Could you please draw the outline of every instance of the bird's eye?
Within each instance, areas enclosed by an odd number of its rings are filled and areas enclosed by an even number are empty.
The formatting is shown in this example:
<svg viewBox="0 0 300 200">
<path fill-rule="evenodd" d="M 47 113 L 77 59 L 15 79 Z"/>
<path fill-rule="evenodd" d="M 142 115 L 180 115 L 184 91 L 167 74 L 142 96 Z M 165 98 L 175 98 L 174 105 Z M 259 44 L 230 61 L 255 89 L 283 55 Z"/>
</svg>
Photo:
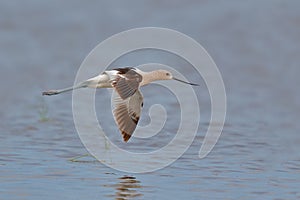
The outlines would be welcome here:
<svg viewBox="0 0 300 200">
<path fill-rule="evenodd" d="M 166 76 L 170 76 L 170 73 L 166 73 Z"/>
</svg>

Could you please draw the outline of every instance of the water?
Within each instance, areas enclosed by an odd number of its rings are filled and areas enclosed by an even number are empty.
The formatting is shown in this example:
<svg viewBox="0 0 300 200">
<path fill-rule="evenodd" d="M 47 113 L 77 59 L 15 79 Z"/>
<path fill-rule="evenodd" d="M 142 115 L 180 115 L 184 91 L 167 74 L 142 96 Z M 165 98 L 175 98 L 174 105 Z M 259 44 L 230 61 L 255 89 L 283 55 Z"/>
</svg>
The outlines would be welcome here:
<svg viewBox="0 0 300 200">
<path fill-rule="evenodd" d="M 62 1 L 42 2 L 41 1 L 0 1 L 0 53 L 1 79 L 0 90 L 1 94 L 0 117 L 0 199 L 184 199 L 300 199 L 300 163 L 300 141 L 298 120 L 300 111 L 299 74 L 300 5 L 299 1 L 215 1 L 189 2 L 175 1 L 171 4 L 167 1 L 159 3 L 150 1 L 129 3 L 121 1 L 100 2 Z M 127 29 L 141 26 L 160 26 L 178 30 L 194 38 L 205 47 L 217 63 L 224 79 L 228 101 L 228 109 L 225 127 L 219 141 L 209 156 L 201 160 L 197 156 L 210 116 L 209 96 L 201 80 L 194 78 L 203 85 L 196 89 L 201 102 L 201 118 L 199 131 L 192 145 L 184 155 L 173 164 L 161 170 L 145 174 L 128 174 L 111 169 L 88 157 L 79 159 L 85 162 L 70 162 L 70 158 L 87 153 L 76 132 L 72 118 L 71 93 L 51 98 L 41 97 L 41 93 L 44 89 L 65 87 L 72 84 L 80 63 L 94 46 L 111 35 Z M 171 94 L 164 98 L 152 97 L 151 93 L 160 89 L 155 86 L 147 86 L 143 91 L 146 101 L 146 110 L 154 103 L 162 103 L 173 117 L 168 121 L 165 130 L 166 134 L 158 140 L 162 144 L 168 142 L 178 122 L 178 114 L 171 109 L 176 103 Z M 134 65 L 154 59 L 178 68 L 185 62 L 173 56 L 162 55 L 158 52 L 144 52 L 133 56 L 129 55 L 116 61 L 117 65 Z M 153 142 L 140 143 L 132 141 L 129 148 L 145 151 L 155 147 Z M 98 107 L 108 99 L 105 91 L 97 92 Z M 149 118 L 146 111 L 142 123 L 146 123 Z M 120 136 L 110 136 L 118 141 Z M 186 69 L 187 75 L 192 73 Z"/>
</svg>

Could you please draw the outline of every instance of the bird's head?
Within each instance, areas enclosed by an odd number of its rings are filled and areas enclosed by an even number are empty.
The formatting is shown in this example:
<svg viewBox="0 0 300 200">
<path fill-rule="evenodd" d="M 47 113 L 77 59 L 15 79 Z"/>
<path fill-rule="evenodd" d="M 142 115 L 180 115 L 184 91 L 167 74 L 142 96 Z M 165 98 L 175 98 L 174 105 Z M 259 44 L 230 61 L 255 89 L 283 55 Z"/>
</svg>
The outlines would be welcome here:
<svg viewBox="0 0 300 200">
<path fill-rule="evenodd" d="M 187 82 L 179 79 L 173 76 L 172 73 L 166 70 L 157 70 L 159 77 L 160 80 L 174 80 L 187 84 L 196 86 L 200 86 L 198 84 Z"/>
</svg>

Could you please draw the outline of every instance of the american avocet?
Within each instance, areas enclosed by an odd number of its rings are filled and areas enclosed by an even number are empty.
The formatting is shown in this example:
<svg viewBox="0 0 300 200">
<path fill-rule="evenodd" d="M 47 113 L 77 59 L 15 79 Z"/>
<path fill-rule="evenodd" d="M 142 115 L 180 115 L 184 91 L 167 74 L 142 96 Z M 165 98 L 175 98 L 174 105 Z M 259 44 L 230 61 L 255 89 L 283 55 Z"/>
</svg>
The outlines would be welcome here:
<svg viewBox="0 0 300 200">
<path fill-rule="evenodd" d="M 164 70 L 157 70 L 149 72 L 145 72 L 135 68 L 127 67 L 129 68 L 119 68 L 107 71 L 105 71 L 101 74 L 97 76 L 82 82 L 75 86 L 59 90 L 52 90 L 46 91 L 41 94 L 46 95 L 56 95 L 65 92 L 81 88 L 89 87 L 90 88 L 114 88 L 117 95 L 114 97 L 115 105 L 113 112 L 114 117 L 119 129 L 123 135 L 123 139 L 126 143 L 129 140 L 135 129 L 139 120 L 142 107 L 143 107 L 143 97 L 139 89 L 139 87 L 146 85 L 154 81 L 159 80 L 176 80 L 191 85 L 198 86 L 198 84 L 190 83 L 176 78 L 172 76 L 171 72 Z"/>
</svg>

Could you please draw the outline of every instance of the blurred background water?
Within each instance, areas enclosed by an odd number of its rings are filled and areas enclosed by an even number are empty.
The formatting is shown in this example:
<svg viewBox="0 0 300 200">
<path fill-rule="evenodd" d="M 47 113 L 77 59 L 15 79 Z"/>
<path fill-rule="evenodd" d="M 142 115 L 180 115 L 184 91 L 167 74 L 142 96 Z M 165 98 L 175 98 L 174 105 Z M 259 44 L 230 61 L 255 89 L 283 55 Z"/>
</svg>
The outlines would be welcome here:
<svg viewBox="0 0 300 200">
<path fill-rule="evenodd" d="M 300 102 L 299 78 L 300 48 L 300 2 L 296 0 L 210 1 L 75 1 L 39 1 L 35 0 L 21 1 L 0 1 L 0 90 L 1 94 L 0 117 L 0 199 L 191 199 L 300 199 L 300 128 L 299 124 Z M 76 132 L 72 118 L 71 94 L 48 98 L 41 97 L 41 92 L 46 89 L 58 88 L 72 85 L 77 71 L 84 58 L 97 44 L 113 34 L 133 28 L 145 26 L 156 26 L 174 29 L 189 35 L 203 45 L 216 62 L 223 77 L 227 94 L 228 102 L 226 123 L 221 138 L 211 153 L 203 160 L 198 159 L 198 152 L 209 122 L 210 112 L 209 96 L 204 85 L 197 89 L 197 94 L 201 102 L 201 118 L 199 130 L 193 144 L 183 156 L 167 168 L 146 174 L 128 174 L 111 169 L 92 159 L 86 158 L 85 162 L 70 162 L 70 158 L 87 153 Z M 146 110 L 154 103 L 160 103 L 165 106 L 169 117 L 161 138 L 156 138 L 160 145 L 169 141 L 178 124 L 178 116 L 171 108 L 177 103 L 173 95 L 160 91 L 164 97 L 150 95 L 161 90 L 155 86 L 147 86 L 143 91 L 147 103 Z M 179 58 L 156 51 L 150 52 L 144 51 L 119 59 L 114 64 L 121 66 L 142 64 L 146 61 L 159 62 L 179 68 L 185 63 Z M 106 91 L 98 91 L 97 96 L 97 109 L 106 114 L 112 111 L 100 106 L 109 99 Z M 155 143 L 146 144 L 133 141 L 127 145 L 129 149 L 149 150 Z M 141 123 L 146 123 L 149 118 L 145 112 Z M 192 74 L 189 68 L 185 68 L 185 74 Z M 194 77 L 193 81 L 203 82 Z M 120 138 L 119 134 L 111 137 Z"/>
</svg>

